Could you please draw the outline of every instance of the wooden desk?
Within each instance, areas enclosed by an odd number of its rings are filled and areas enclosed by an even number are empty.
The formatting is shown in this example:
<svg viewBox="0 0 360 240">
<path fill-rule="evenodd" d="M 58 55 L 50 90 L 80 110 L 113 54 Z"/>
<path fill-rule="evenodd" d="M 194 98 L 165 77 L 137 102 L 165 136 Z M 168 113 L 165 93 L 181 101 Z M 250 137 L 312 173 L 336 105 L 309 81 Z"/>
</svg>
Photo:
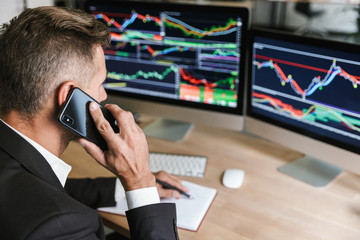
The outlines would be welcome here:
<svg viewBox="0 0 360 240">
<path fill-rule="evenodd" d="M 316 188 L 289 177 L 277 171 L 276 168 L 299 157 L 299 153 L 274 144 L 243 134 L 197 125 L 183 142 L 175 143 L 154 139 L 148 139 L 150 150 L 163 152 L 202 155 L 208 155 L 208 162 L 205 178 L 198 178 L 184 177 L 186 180 L 218 189 L 218 194 L 197 233 L 179 229 L 180 240 L 240 240 L 244 239 L 275 240 L 308 240 L 312 239 L 335 240 L 360 240 L 360 176 L 344 171 L 338 178 L 325 188 Z M 81 177 L 112 176 L 88 156 L 79 144 L 73 142 L 63 155 L 62 159 L 74 167 L 69 177 Z M 222 186 L 221 179 L 223 172 L 226 168 L 239 168 L 245 170 L 245 179 L 241 188 L 234 190 L 228 189 Z M 105 224 L 123 234 L 128 235 L 128 225 L 125 217 L 102 213 Z"/>
</svg>

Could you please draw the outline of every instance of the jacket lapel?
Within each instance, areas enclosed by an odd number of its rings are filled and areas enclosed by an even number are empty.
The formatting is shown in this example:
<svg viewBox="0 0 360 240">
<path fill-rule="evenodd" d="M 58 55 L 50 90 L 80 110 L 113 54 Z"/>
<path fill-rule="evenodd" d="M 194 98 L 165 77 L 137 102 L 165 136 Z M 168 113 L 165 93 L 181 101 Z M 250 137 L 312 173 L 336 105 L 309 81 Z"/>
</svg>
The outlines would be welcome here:
<svg viewBox="0 0 360 240">
<path fill-rule="evenodd" d="M 48 163 L 42 155 L 30 144 L 23 138 L 7 126 L 0 120 L 0 148 L 11 156 L 26 168 L 30 172 L 49 184 L 57 188 L 62 191 L 65 191 L 57 177 Z"/>
</svg>

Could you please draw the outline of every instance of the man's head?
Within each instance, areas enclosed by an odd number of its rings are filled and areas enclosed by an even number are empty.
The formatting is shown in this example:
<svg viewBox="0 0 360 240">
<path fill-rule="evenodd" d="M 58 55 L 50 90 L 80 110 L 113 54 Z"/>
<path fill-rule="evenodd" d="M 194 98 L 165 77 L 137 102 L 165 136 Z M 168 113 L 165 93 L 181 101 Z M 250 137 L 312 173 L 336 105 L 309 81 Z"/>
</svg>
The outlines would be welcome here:
<svg viewBox="0 0 360 240">
<path fill-rule="evenodd" d="M 9 25 L 3 26 L 0 32 L 0 117 L 12 111 L 16 111 L 26 118 L 30 118 L 40 111 L 49 98 L 64 82 L 71 81 L 84 88 L 88 87 L 98 68 L 94 56 L 99 54 L 99 46 L 107 46 L 110 42 L 110 33 L 107 27 L 88 14 L 75 10 L 52 7 L 39 7 L 41 8 L 28 9 L 12 20 Z"/>
</svg>

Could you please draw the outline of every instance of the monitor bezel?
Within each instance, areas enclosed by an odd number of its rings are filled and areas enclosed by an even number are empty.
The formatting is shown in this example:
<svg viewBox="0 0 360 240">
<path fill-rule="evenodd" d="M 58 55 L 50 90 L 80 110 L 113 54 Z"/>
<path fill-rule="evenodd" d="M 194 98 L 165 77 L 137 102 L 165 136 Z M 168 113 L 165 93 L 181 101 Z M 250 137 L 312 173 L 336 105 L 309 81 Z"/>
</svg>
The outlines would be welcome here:
<svg viewBox="0 0 360 240">
<path fill-rule="evenodd" d="M 339 51 L 343 51 L 351 53 L 358 52 L 360 53 L 360 45 L 351 44 L 329 39 L 301 36 L 295 34 L 274 30 L 270 30 L 255 28 L 251 28 L 249 32 L 248 44 L 249 48 L 248 61 L 248 76 L 246 84 L 247 91 L 246 94 L 246 116 L 255 119 L 264 123 L 273 125 L 273 126 L 285 129 L 321 142 L 359 154 L 360 154 L 360 148 L 326 136 L 322 136 L 306 129 L 298 127 L 282 122 L 280 127 L 278 121 L 271 118 L 252 111 L 251 101 L 252 85 L 252 74 L 253 46 L 256 37 L 263 37 L 281 41 L 286 41 L 297 44 L 302 44 L 324 48 L 330 48 Z"/>
<path fill-rule="evenodd" d="M 245 88 L 246 54 L 246 49 L 248 40 L 247 36 L 249 27 L 249 10 L 245 7 L 230 7 L 207 5 L 198 5 L 194 4 L 170 2 L 164 3 L 155 2 L 151 3 L 147 1 L 133 1 L 95 0 L 88 0 L 85 4 L 85 11 L 90 12 L 89 6 L 94 5 L 103 5 L 123 7 L 139 8 L 143 9 L 156 8 L 163 10 L 190 11 L 194 12 L 199 11 L 203 13 L 209 13 L 218 14 L 222 12 L 235 15 L 242 17 L 241 39 L 240 54 L 241 58 L 239 69 L 239 90 L 236 108 L 226 107 L 217 105 L 174 99 L 139 94 L 106 89 L 107 93 L 110 95 L 142 100 L 157 103 L 169 105 L 173 105 L 195 109 L 218 112 L 228 114 L 239 115 L 244 116 L 244 110 Z"/>
</svg>

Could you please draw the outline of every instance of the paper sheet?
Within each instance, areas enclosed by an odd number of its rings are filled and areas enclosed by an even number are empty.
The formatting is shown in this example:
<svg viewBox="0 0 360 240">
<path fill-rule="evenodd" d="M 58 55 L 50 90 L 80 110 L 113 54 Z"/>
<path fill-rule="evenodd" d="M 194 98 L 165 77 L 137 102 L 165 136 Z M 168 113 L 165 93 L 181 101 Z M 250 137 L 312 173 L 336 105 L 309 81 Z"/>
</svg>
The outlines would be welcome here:
<svg viewBox="0 0 360 240">
<path fill-rule="evenodd" d="M 181 183 L 190 190 L 189 193 L 194 199 L 189 199 L 184 196 L 180 199 L 161 199 L 161 202 L 172 202 L 176 204 L 177 222 L 178 227 L 181 228 L 193 231 L 197 231 L 200 225 L 216 195 L 217 191 L 216 189 L 205 187 L 200 185 L 185 181 Z M 99 208 L 98 210 L 103 212 L 107 212 L 121 215 L 125 215 L 125 211 L 127 211 L 127 205 L 125 197 L 122 201 L 118 202 L 117 207 L 111 207 Z"/>
</svg>

